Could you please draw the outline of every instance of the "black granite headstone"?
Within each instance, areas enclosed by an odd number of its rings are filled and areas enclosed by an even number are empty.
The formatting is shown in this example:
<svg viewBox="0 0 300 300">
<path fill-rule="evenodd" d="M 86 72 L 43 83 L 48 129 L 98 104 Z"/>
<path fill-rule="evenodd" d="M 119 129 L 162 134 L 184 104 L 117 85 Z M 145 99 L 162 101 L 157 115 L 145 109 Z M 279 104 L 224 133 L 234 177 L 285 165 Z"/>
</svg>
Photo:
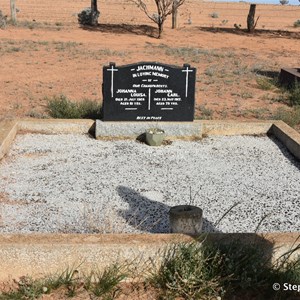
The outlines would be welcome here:
<svg viewBox="0 0 300 300">
<path fill-rule="evenodd" d="M 180 67 L 153 62 L 139 62 L 139 63 L 122 66 L 117 66 L 113 63 L 103 68 L 103 121 L 194 121 L 195 89 L 196 69 L 186 64 Z"/>
<path fill-rule="evenodd" d="M 300 83 L 300 68 L 282 68 L 280 73 L 279 78 L 280 83 L 288 87 L 292 87 L 296 85 L 295 84 L 296 82 Z"/>
</svg>

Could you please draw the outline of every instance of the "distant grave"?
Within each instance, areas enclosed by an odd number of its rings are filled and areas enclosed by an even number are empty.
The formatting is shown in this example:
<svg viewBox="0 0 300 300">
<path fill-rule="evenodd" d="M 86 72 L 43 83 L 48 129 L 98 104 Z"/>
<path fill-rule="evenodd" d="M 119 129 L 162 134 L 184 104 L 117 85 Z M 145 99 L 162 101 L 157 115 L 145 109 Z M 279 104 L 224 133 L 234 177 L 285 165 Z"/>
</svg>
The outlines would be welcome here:
<svg viewBox="0 0 300 300">
<path fill-rule="evenodd" d="M 281 84 L 288 86 L 293 86 L 297 81 L 300 85 L 300 68 L 282 68 L 280 74 L 279 79 Z"/>
<path fill-rule="evenodd" d="M 139 62 L 139 63 L 122 66 L 116 66 L 115 62 L 103 68 L 103 121 L 194 121 L 195 92 L 196 69 L 187 64 L 180 67 L 153 62 Z"/>
</svg>

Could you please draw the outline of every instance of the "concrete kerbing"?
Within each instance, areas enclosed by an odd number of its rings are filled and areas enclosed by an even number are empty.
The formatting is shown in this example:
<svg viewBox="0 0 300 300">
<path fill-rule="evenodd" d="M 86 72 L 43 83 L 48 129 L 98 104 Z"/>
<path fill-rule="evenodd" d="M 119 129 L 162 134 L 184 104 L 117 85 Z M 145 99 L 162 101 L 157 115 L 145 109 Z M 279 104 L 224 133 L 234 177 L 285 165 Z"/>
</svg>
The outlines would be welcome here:
<svg viewBox="0 0 300 300">
<path fill-rule="evenodd" d="M 139 270 L 140 276 L 147 271 L 151 258 L 155 263 L 159 263 L 161 257 L 161 253 L 167 244 L 181 241 L 181 242 L 193 240 L 191 238 L 183 235 L 171 235 L 167 234 L 149 235 L 144 234 L 138 235 L 121 234 L 113 235 L 109 234 L 105 235 L 71 234 L 32 234 L 28 235 L 0 235 L 0 280 L 4 281 L 11 278 L 16 278 L 20 276 L 29 275 L 33 277 L 41 277 L 63 271 L 69 268 L 76 267 L 82 272 L 87 273 L 94 269 L 100 271 L 114 263 L 131 263 L 133 268 Z"/>
<path fill-rule="evenodd" d="M 0 161 L 4 156 L 4 155 L 8 152 L 10 147 L 14 140 L 18 130 L 18 122 L 16 121 L 2 121 L 0 124 Z"/>
<path fill-rule="evenodd" d="M 274 122 L 274 123 L 270 129 L 270 133 L 275 135 L 276 138 L 281 141 L 292 154 L 299 160 L 300 160 L 300 134 L 292 128 L 283 122 L 281 121 L 276 121 L 278 122 Z"/>
<path fill-rule="evenodd" d="M 18 122 L 18 130 L 23 131 L 37 132 L 49 134 L 50 133 L 76 133 L 81 134 L 88 133 L 92 128 L 95 121 L 88 119 L 19 119 Z"/>
<path fill-rule="evenodd" d="M 271 127 L 274 122 L 273 120 L 263 121 L 231 121 L 220 120 L 222 121 L 216 120 L 204 120 L 200 122 L 202 122 L 203 126 L 203 131 L 202 131 L 204 135 L 256 135 L 265 134 L 269 131 Z"/>
<path fill-rule="evenodd" d="M 270 129 L 272 125 L 275 121 L 270 120 L 266 121 L 243 121 L 207 120 L 196 120 L 193 122 L 159 122 L 158 124 L 155 122 L 103 122 L 97 119 L 96 124 L 96 131 L 95 135 L 97 139 L 122 138 L 135 138 L 139 135 L 145 132 L 146 128 L 157 127 L 163 129 L 166 133 L 167 138 L 172 139 L 190 139 L 199 137 L 200 138 L 204 135 L 255 135 L 266 134 Z"/>
<path fill-rule="evenodd" d="M 166 246 L 176 242 L 190 242 L 195 240 L 192 237 L 175 234 L 141 234 L 91 235 L 85 234 L 81 235 L 67 234 L 33 234 L 31 235 L 0 235 L 0 280 L 4 281 L 8 279 L 15 278 L 26 275 L 31 276 L 35 278 L 64 271 L 66 268 L 76 267 L 81 272 L 87 273 L 96 268 L 100 271 L 115 262 L 121 263 L 130 263 L 133 270 L 137 270 L 135 276 L 141 279 L 147 275 L 149 271 L 149 266 L 158 266 L 162 259 Z M 213 234 L 203 236 L 213 242 L 228 242 L 234 240 L 238 240 L 246 244 L 253 244 L 261 247 L 266 255 L 273 261 L 292 248 L 298 236 L 297 233 L 242 234 Z"/>
<path fill-rule="evenodd" d="M 92 120 L 70 119 L 23 119 L 17 120 L 5 120 L 0 122 L 0 160 L 7 154 L 14 139 L 17 133 L 21 131 L 35 132 L 49 134 L 58 133 L 75 133 L 82 134 L 89 133 L 94 134 L 93 130 L 94 130 L 93 126 L 95 122 Z"/>
<path fill-rule="evenodd" d="M 96 120 L 96 124 L 95 135 L 96 139 L 109 139 L 114 138 L 121 139 L 132 138 L 136 138 L 144 133 L 148 129 L 157 127 L 165 131 L 167 139 L 188 139 L 202 136 L 202 123 L 198 121 L 192 122 L 131 122 L 104 122 L 100 120 Z"/>
</svg>

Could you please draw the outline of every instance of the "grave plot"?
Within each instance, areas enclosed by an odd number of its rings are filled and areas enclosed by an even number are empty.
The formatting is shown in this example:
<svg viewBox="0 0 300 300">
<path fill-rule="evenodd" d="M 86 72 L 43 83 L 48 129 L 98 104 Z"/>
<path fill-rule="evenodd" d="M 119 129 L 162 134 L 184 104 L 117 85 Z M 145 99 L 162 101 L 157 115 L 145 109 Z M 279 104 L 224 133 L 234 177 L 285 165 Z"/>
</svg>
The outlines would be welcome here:
<svg viewBox="0 0 300 300">
<path fill-rule="evenodd" d="M 173 206 L 183 204 L 192 204 L 202 208 L 204 220 L 203 229 L 207 232 L 215 231 L 224 232 L 254 232 L 258 228 L 258 232 L 293 231 L 300 231 L 299 205 L 300 193 L 300 165 L 279 142 L 268 137 L 242 136 L 207 137 L 199 141 L 175 141 L 171 144 L 158 147 L 151 147 L 134 140 L 118 140 L 104 141 L 92 139 L 88 135 L 72 134 L 49 135 L 37 134 L 18 134 L 9 153 L 0 163 L 0 208 L 1 224 L 0 231 L 4 233 L 55 232 L 78 233 L 169 233 L 168 210 Z M 235 204 L 237 205 L 223 218 L 221 217 Z"/>
</svg>

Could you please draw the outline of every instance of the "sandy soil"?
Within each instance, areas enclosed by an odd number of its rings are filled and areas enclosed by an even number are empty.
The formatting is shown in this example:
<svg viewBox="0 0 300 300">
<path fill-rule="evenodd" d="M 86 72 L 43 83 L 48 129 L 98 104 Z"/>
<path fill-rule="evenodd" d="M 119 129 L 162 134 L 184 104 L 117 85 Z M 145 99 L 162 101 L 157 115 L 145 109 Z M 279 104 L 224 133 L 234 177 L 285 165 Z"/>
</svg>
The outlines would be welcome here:
<svg viewBox="0 0 300 300">
<path fill-rule="evenodd" d="M 260 23 L 265 29 L 260 29 L 253 35 L 233 28 L 232 23 L 236 20 L 240 20 L 244 27 L 248 8 L 247 4 L 217 4 L 188 1 L 188 6 L 181 11 L 179 29 L 171 30 L 168 19 L 162 40 L 155 38 L 156 28 L 136 10 L 135 20 L 124 14 L 124 4 L 115 2 L 109 6 L 111 14 L 111 6 L 115 5 L 115 11 L 128 23 L 118 24 L 114 18 L 110 24 L 105 15 L 100 20 L 101 24 L 96 28 L 81 29 L 76 23 L 76 13 L 83 4 L 76 1 L 73 7 L 63 7 L 63 2 L 56 1 L 57 9 L 73 16 L 64 23 L 55 21 L 49 9 L 49 22 L 38 22 L 47 18 L 47 10 L 33 12 L 40 17 L 34 22 L 23 22 L 33 17 L 26 13 L 33 4 L 33 0 L 21 4 L 20 17 L 21 26 L 17 27 L 10 26 L 5 30 L 0 30 L 0 57 L 1 61 L 0 82 L 0 118 L 8 118 L 28 116 L 40 117 L 46 114 L 47 99 L 62 94 L 75 101 L 86 99 L 102 101 L 102 67 L 112 61 L 119 65 L 142 61 L 155 61 L 179 65 L 189 63 L 197 68 L 196 96 L 199 116 L 205 118 L 237 119 L 246 118 L 271 118 L 275 110 L 283 104 L 278 101 L 279 94 L 274 86 L 267 90 L 263 90 L 257 81 L 264 75 L 278 75 L 282 66 L 296 67 L 300 65 L 300 29 L 286 25 L 294 22 L 294 15 L 290 17 L 291 7 L 269 6 L 269 12 L 264 6 L 258 7 L 263 15 L 262 19 L 273 29 L 265 30 L 269 27 Z M 192 12 L 193 24 L 184 24 L 185 15 L 188 11 Z M 218 19 L 212 18 L 207 14 L 215 9 L 223 14 Z M 289 31 L 277 31 L 274 27 L 274 17 L 278 27 Z M 229 22 L 222 26 L 222 20 L 224 14 Z M 293 14 L 300 12 L 299 7 L 292 7 Z M 195 15 L 196 7 L 201 13 Z M 145 21 L 143 25 L 134 20 Z M 103 11 L 107 4 L 106 0 L 103 5 Z"/>
</svg>

